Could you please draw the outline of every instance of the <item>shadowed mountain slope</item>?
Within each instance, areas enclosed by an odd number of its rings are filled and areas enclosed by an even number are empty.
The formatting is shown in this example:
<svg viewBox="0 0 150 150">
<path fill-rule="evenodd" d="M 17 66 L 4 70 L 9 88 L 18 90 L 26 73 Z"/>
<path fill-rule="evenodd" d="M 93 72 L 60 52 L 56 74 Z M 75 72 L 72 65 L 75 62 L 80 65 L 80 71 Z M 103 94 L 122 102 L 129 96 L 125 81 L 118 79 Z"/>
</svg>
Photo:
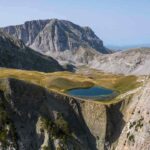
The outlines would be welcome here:
<svg viewBox="0 0 150 150">
<path fill-rule="evenodd" d="M 57 61 L 50 57 L 46 56 L 34 51 L 31 49 L 25 46 L 23 42 L 17 39 L 12 37 L 1 31 L 0 32 L 0 67 L 12 68 L 30 70 L 34 70 L 46 72 L 60 71 L 64 70 L 63 69 L 59 64 Z"/>
</svg>

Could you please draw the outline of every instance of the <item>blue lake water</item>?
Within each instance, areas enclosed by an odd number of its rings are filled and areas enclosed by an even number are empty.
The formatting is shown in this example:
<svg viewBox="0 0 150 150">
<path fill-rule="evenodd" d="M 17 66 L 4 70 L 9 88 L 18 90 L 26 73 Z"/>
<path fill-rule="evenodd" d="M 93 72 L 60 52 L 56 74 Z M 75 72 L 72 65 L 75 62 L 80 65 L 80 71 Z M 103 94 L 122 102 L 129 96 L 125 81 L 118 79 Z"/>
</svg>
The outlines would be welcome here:
<svg viewBox="0 0 150 150">
<path fill-rule="evenodd" d="M 68 93 L 69 95 L 83 98 L 89 98 L 96 99 L 109 96 L 113 94 L 115 92 L 112 90 L 101 87 L 95 87 L 97 86 L 89 88 L 84 88 L 74 89 L 67 91 L 67 95 Z"/>
</svg>

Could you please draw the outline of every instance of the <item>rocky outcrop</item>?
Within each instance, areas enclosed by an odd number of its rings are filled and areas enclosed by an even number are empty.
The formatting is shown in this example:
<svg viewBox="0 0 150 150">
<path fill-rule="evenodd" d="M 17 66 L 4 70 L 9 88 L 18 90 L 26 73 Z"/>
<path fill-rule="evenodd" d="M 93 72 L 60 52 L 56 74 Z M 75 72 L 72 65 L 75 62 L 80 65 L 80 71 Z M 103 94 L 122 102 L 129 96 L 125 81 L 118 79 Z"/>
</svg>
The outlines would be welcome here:
<svg viewBox="0 0 150 150">
<path fill-rule="evenodd" d="M 89 62 L 91 58 L 89 60 L 87 56 L 90 52 L 90 55 L 96 55 L 101 53 L 106 54 L 111 53 L 111 51 L 104 47 L 102 42 L 89 27 L 81 27 L 71 22 L 63 20 L 53 19 L 49 19 L 51 20 L 43 20 L 25 22 L 25 24 L 16 26 L 11 26 L 3 28 L 1 29 L 11 35 L 20 39 L 28 46 L 29 46 L 35 50 L 45 55 L 51 56 L 55 58 L 61 62 L 66 62 L 81 63 Z"/>
<path fill-rule="evenodd" d="M 0 134 L 1 147 L 13 147 L 16 149 L 32 150 L 41 149 L 49 149 L 56 150 L 60 148 L 71 150 L 75 149 L 84 150 L 122 150 L 140 150 L 142 149 L 147 150 L 150 148 L 149 141 L 150 140 L 149 127 L 149 92 L 150 80 L 147 78 L 143 78 L 144 82 L 142 86 L 134 90 L 119 96 L 121 101 L 115 104 L 105 105 L 98 102 L 87 101 L 83 101 L 56 93 L 50 92 L 43 88 L 38 86 L 14 79 L 1 79 L 0 84 L 0 131 L 6 135 Z"/>
<path fill-rule="evenodd" d="M 38 21 L 33 21 L 25 22 L 25 24 L 21 25 L 14 26 L 10 26 L 3 29 L 2 29 L 3 31 L 8 33 L 14 37 L 20 39 L 28 46 L 30 46 L 34 41 L 36 37 L 39 33 L 45 26 L 49 21 L 50 20 L 36 20 Z"/>
<path fill-rule="evenodd" d="M 32 45 L 34 47 L 37 49 L 43 50 L 45 52 L 61 52 L 67 50 L 76 50 L 80 48 L 81 47 L 89 49 L 91 49 L 91 48 L 102 53 L 107 53 L 107 52 L 103 46 L 103 44 L 102 42 L 94 33 L 89 27 L 81 27 L 70 22 L 61 20 L 53 19 L 52 19 L 38 35 Z"/>
<path fill-rule="evenodd" d="M 14 129 L 10 129 L 3 140 L 0 135 L 1 146 L 3 146 L 7 148 L 12 146 L 16 149 L 32 150 L 43 149 L 45 148 L 57 150 L 58 148 L 62 148 L 70 150 L 76 149 L 85 150 L 96 150 L 105 135 L 105 127 L 99 130 L 98 130 L 103 122 L 99 122 L 98 120 L 103 118 L 104 122 L 106 119 L 104 106 L 94 104 L 93 105 L 89 103 L 88 106 L 92 110 L 88 110 L 94 114 L 94 107 L 98 110 L 97 114 L 93 120 L 101 116 L 94 125 L 89 122 L 89 116 L 84 115 L 87 110 L 87 106 L 82 102 L 78 100 L 60 95 L 55 93 L 51 93 L 40 87 L 21 81 L 13 79 L 2 79 L 0 82 L 0 89 L 1 93 L 0 98 L 0 102 L 4 105 L 5 111 L 9 117 L 9 123 L 7 117 L 1 118 L 1 112 L 0 115 L 0 125 L 4 125 L 0 130 L 5 130 L 6 126 L 10 126 L 13 125 Z M 15 135 L 9 138 L 10 133 L 15 129 Z M 8 122 L 5 126 L 4 120 Z M 98 138 L 99 143 L 95 144 Z M 96 130 L 89 130 L 89 126 L 92 129 Z M 101 133 L 101 137 L 97 136 Z M 93 126 L 97 126 L 96 128 Z"/>
<path fill-rule="evenodd" d="M 36 52 L 29 48 L 25 46 L 23 42 L 17 39 L 12 37 L 5 33 L 1 31 L 0 32 L 0 67 L 13 68 L 19 69 L 34 70 L 46 72 L 60 71 L 64 70 L 63 69 L 59 64 L 57 61 L 50 57 L 45 56 L 37 52 Z"/>
<path fill-rule="evenodd" d="M 122 107 L 125 109 L 122 109 L 123 117 L 125 124 L 121 132 L 120 133 L 117 144 L 115 149 L 118 150 L 122 149 L 123 150 L 149 150 L 150 148 L 150 106 L 149 102 L 150 98 L 150 88 L 149 90 L 150 84 L 150 80 L 147 78 L 146 77 L 144 86 L 135 94 L 133 95 L 132 96 L 130 100 L 126 106 Z"/>
</svg>

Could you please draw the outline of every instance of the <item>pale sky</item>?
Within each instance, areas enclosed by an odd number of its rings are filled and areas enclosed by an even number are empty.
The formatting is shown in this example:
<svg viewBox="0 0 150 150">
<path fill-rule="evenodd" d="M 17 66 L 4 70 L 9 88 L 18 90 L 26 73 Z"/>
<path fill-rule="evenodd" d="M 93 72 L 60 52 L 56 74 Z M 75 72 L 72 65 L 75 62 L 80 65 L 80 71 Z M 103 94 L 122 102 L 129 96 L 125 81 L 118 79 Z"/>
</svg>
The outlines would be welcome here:
<svg viewBox="0 0 150 150">
<path fill-rule="evenodd" d="M 103 40 L 105 45 L 118 45 L 122 46 L 126 45 L 143 44 L 150 44 L 150 0 L 24 0 L 26 1 L 20 0 L 0 0 L 0 25 L 1 27 L 10 25 L 21 24 L 28 20 L 39 19 L 48 19 L 55 18 L 68 20 L 73 22 L 82 26 L 90 26 L 98 37 Z"/>
</svg>

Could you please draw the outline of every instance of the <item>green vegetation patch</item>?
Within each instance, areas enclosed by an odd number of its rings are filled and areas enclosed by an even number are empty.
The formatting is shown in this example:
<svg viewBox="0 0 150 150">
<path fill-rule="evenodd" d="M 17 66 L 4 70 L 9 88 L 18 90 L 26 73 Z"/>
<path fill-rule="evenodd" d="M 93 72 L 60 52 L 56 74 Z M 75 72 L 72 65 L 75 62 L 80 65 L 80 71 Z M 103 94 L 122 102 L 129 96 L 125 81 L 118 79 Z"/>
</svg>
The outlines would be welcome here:
<svg viewBox="0 0 150 150">
<path fill-rule="evenodd" d="M 110 89 L 117 92 L 117 93 L 122 94 L 138 87 L 142 84 L 136 80 L 139 78 L 135 76 L 131 76 L 117 75 L 104 73 L 92 70 L 88 71 L 88 74 L 80 72 L 79 73 L 75 73 L 64 71 L 66 72 L 60 72 L 46 73 L 34 71 L 29 71 L 13 69 L 1 69 L 0 72 L 0 78 L 13 78 L 21 80 L 41 86 L 51 91 L 53 90 L 54 91 L 60 94 L 65 94 L 66 96 L 66 91 L 71 89 L 82 88 L 88 88 L 94 86 L 99 86 Z M 106 104 L 108 104 L 120 101 L 120 99 L 116 98 L 115 99 L 100 101 L 99 102 Z M 3 89 L 5 88 L 4 86 Z"/>
<path fill-rule="evenodd" d="M 144 118 L 142 116 L 137 122 L 135 128 L 136 132 L 137 131 L 143 127 L 143 122 Z"/>
<path fill-rule="evenodd" d="M 14 126 L 10 119 L 8 114 L 6 110 L 5 111 L 5 107 L 3 103 L 4 102 L 0 102 L 0 141 L 2 144 L 2 146 L 4 149 L 8 147 L 10 144 L 8 140 L 9 139 L 11 139 L 14 145 L 14 147 L 17 147 L 17 134 Z"/>
<path fill-rule="evenodd" d="M 53 80 L 52 80 L 49 84 L 48 88 L 52 88 L 50 87 L 61 90 L 65 90 L 77 88 L 83 88 L 92 87 L 94 84 L 91 82 L 87 81 L 81 82 L 77 81 L 73 81 L 69 79 L 63 78 L 57 78 Z"/>
<path fill-rule="evenodd" d="M 125 77 L 121 77 L 120 80 L 119 78 L 117 82 L 116 80 L 116 82 L 113 87 L 113 88 L 121 93 L 123 93 L 138 87 L 140 84 L 141 83 L 137 82 L 137 77 L 135 76 L 123 76 Z"/>
<path fill-rule="evenodd" d="M 43 130 L 46 129 L 50 135 L 51 138 L 58 138 L 65 139 L 70 136 L 71 136 L 71 131 L 69 127 L 67 120 L 66 122 L 65 119 L 62 117 L 63 116 L 59 114 L 58 118 L 56 120 L 52 121 L 52 120 L 45 117 L 42 117 L 41 120 L 42 124 L 41 125 Z"/>
<path fill-rule="evenodd" d="M 135 142 L 135 138 L 133 134 L 128 137 L 129 141 L 134 143 Z"/>
</svg>

